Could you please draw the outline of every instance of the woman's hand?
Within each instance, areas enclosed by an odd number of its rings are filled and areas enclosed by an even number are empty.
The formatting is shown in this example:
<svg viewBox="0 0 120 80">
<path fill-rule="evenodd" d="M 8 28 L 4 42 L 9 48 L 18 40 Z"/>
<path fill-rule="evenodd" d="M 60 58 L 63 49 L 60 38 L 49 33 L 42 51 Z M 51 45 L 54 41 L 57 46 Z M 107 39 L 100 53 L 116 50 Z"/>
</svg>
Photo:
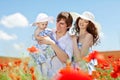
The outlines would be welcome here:
<svg viewBox="0 0 120 80">
<path fill-rule="evenodd" d="M 73 42 L 76 42 L 77 40 L 77 36 L 76 35 L 72 35 L 71 37 Z"/>
</svg>

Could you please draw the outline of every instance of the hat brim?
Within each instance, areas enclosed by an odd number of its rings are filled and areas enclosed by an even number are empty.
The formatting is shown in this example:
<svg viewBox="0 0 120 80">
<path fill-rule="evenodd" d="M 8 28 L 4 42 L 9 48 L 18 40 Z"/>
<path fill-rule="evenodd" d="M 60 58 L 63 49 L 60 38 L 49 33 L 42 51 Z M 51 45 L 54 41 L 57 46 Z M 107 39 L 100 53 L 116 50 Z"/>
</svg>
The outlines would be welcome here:
<svg viewBox="0 0 120 80">
<path fill-rule="evenodd" d="M 48 22 L 53 23 L 54 22 L 54 18 L 51 16 L 48 17 L 44 19 L 39 21 L 34 21 L 36 22 L 32 23 L 32 26 L 36 26 L 36 23 L 48 21 Z"/>
<path fill-rule="evenodd" d="M 99 33 L 101 29 L 101 25 L 97 22 L 90 19 L 84 16 L 79 14 L 80 13 L 74 12 L 70 12 L 70 13 L 72 16 L 73 17 L 73 21 L 77 21 L 75 20 L 79 17 L 83 19 L 91 21 L 95 26 L 97 29 Z"/>
<path fill-rule="evenodd" d="M 97 29 L 98 33 L 99 33 L 101 29 L 101 25 L 96 21 L 94 21 L 82 15 L 79 16 L 79 17 L 86 20 L 90 21 L 94 24 Z"/>
<path fill-rule="evenodd" d="M 70 12 L 71 15 L 73 19 L 73 21 L 76 21 L 77 18 L 80 17 L 80 14 L 75 12 Z"/>
<path fill-rule="evenodd" d="M 89 20 L 94 23 L 94 21 L 93 21 L 88 18 L 84 16 L 79 14 L 80 13 L 74 12 L 70 12 L 70 14 L 71 14 L 74 21 L 77 21 L 75 20 L 79 17 L 83 18 L 81 19 Z"/>
</svg>

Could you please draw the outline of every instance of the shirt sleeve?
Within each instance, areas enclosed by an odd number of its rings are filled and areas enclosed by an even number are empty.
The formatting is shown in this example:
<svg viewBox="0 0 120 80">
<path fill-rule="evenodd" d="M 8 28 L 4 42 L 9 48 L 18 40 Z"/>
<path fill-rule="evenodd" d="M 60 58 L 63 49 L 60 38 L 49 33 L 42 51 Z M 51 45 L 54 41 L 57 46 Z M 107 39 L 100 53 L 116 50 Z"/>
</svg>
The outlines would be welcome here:
<svg viewBox="0 0 120 80">
<path fill-rule="evenodd" d="M 65 51 L 69 57 L 70 61 L 72 58 L 73 54 L 73 50 L 72 41 L 70 40 L 66 40 L 66 44 Z"/>
</svg>

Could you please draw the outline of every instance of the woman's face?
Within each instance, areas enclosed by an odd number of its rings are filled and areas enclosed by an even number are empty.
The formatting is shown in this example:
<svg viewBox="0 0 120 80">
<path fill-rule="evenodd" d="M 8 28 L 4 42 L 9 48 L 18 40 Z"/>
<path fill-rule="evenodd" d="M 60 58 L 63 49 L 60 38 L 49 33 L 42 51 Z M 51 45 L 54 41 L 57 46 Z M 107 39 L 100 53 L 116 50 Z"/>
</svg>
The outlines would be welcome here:
<svg viewBox="0 0 120 80">
<path fill-rule="evenodd" d="M 78 22 L 78 25 L 80 29 L 86 29 L 88 24 L 89 24 L 89 21 L 84 19 L 80 18 Z"/>
</svg>

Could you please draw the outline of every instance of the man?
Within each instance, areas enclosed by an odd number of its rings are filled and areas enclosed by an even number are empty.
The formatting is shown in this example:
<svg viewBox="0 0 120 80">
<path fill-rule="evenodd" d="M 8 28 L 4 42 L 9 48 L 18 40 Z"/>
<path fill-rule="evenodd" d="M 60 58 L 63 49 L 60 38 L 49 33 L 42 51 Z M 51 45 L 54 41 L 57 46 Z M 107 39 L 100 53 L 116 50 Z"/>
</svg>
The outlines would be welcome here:
<svg viewBox="0 0 120 80">
<path fill-rule="evenodd" d="M 64 64 L 68 61 L 66 60 L 71 60 L 71 59 L 73 52 L 72 43 L 71 38 L 68 33 L 69 28 L 72 26 L 73 19 L 69 12 L 63 12 L 59 13 L 57 17 L 56 28 L 57 29 L 53 30 L 53 34 L 54 40 L 50 39 L 50 37 L 46 36 L 38 36 L 37 39 L 39 42 L 39 44 L 47 44 L 51 46 L 54 51 L 56 55 L 51 58 L 50 63 L 51 67 L 50 69 L 52 73 L 50 73 L 53 77 L 53 73 L 54 75 L 58 70 L 64 66 L 66 65 Z"/>
</svg>

